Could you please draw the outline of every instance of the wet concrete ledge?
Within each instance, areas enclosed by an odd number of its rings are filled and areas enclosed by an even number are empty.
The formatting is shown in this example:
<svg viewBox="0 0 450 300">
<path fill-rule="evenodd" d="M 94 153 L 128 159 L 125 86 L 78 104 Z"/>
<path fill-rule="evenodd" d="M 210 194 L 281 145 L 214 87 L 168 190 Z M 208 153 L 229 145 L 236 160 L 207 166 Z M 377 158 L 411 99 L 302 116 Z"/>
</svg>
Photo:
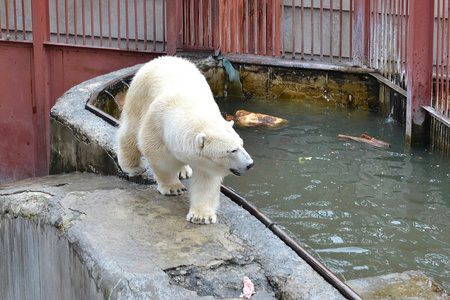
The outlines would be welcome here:
<svg viewBox="0 0 450 300">
<path fill-rule="evenodd" d="M 198 226 L 185 221 L 185 216 L 189 206 L 188 196 L 170 197 L 161 196 L 154 185 L 139 185 L 114 176 L 105 176 L 89 173 L 72 173 L 33 179 L 0 187 L 0 235 L 3 242 L 0 246 L 0 290 L 5 299 L 212 299 L 239 298 L 242 288 L 242 277 L 249 276 L 254 283 L 257 294 L 254 299 L 343 299 L 339 292 L 326 282 L 268 229 L 247 212 L 225 197 L 221 196 L 221 207 L 218 215 L 219 223 L 211 226 Z"/>
</svg>

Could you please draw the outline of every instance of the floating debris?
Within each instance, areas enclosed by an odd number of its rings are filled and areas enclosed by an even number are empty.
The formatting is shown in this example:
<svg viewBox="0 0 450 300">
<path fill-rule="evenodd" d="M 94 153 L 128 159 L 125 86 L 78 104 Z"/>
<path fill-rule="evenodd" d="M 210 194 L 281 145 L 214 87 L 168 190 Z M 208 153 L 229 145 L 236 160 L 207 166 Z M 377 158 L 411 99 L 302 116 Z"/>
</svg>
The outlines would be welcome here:
<svg viewBox="0 0 450 300">
<path fill-rule="evenodd" d="M 345 138 L 357 141 L 366 143 L 376 147 L 385 147 L 390 148 L 391 146 L 389 143 L 373 138 L 365 134 L 361 134 L 361 137 L 357 137 L 339 134 L 338 137 L 343 138 Z"/>
<path fill-rule="evenodd" d="M 263 114 L 250 112 L 243 110 L 238 110 L 234 116 L 230 114 L 225 114 L 225 119 L 228 121 L 234 120 L 237 125 L 245 127 L 265 127 L 272 128 L 277 127 L 283 124 L 287 123 L 287 120 L 281 118 Z"/>
</svg>

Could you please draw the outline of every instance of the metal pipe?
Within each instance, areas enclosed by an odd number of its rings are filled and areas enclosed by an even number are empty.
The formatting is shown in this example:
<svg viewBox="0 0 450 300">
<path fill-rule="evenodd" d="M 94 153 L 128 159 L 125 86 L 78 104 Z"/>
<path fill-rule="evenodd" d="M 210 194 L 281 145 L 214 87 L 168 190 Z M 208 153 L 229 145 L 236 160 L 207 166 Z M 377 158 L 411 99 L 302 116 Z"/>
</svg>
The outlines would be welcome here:
<svg viewBox="0 0 450 300">
<path fill-rule="evenodd" d="M 348 299 L 362 300 L 362 298 L 352 289 L 327 268 L 291 237 L 278 225 L 269 218 L 254 205 L 250 202 L 238 194 L 231 188 L 223 185 L 221 185 L 221 192 L 237 204 L 245 209 L 260 221 L 303 259 L 318 273 L 328 282 L 339 291 L 342 295 Z"/>
</svg>

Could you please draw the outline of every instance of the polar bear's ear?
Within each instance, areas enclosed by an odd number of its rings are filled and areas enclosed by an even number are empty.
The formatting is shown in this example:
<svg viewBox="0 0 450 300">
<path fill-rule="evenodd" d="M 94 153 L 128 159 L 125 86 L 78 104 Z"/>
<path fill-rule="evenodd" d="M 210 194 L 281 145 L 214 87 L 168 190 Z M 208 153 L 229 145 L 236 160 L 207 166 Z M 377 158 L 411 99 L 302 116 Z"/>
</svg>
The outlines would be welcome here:
<svg viewBox="0 0 450 300">
<path fill-rule="evenodd" d="M 204 133 L 199 133 L 195 138 L 195 145 L 197 149 L 202 150 L 204 147 L 206 136 L 206 134 Z"/>
</svg>

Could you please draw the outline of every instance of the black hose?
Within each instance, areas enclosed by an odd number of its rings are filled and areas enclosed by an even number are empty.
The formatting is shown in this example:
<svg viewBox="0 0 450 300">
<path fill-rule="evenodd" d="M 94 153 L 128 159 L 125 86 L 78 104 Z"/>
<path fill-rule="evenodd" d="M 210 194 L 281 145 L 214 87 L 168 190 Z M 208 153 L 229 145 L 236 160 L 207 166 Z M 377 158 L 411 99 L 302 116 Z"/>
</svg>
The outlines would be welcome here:
<svg viewBox="0 0 450 300">
<path fill-rule="evenodd" d="M 245 209 L 260 221 L 283 241 L 288 246 L 294 251 L 303 259 L 318 273 L 328 282 L 339 291 L 342 295 L 348 299 L 357 300 L 362 300 L 362 298 L 352 289 L 327 268 L 291 237 L 278 225 L 269 218 L 255 206 L 250 202 L 238 194 L 229 187 L 222 185 L 221 188 L 221 192 L 232 200 L 237 204 Z"/>
</svg>

